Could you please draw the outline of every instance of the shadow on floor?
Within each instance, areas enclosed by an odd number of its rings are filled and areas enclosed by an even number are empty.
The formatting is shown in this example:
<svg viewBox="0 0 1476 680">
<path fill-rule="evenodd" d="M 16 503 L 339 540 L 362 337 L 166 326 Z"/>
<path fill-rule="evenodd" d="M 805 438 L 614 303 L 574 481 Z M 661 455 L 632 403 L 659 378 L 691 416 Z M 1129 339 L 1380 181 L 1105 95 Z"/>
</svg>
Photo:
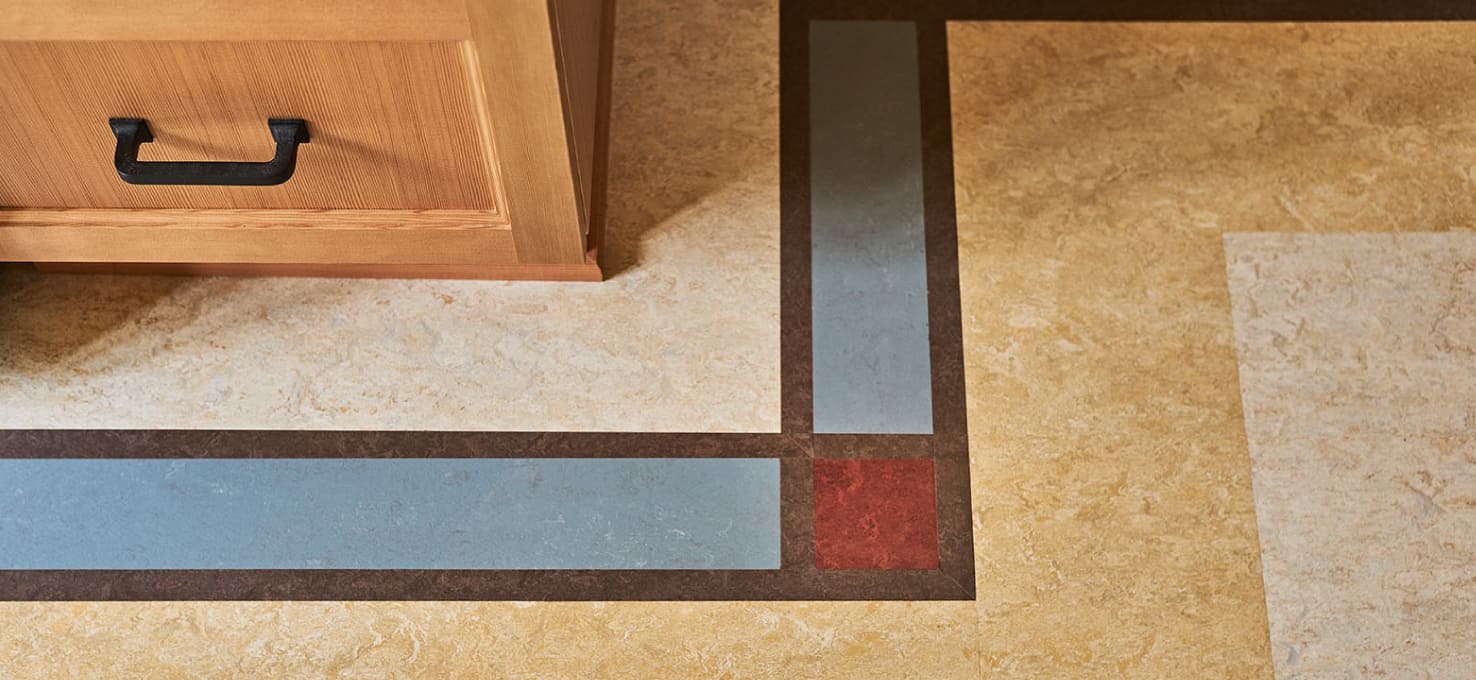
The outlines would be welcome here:
<svg viewBox="0 0 1476 680">
<path fill-rule="evenodd" d="M 119 330 L 137 322 L 166 297 L 188 283 L 188 279 L 176 277 L 80 275 L 40 273 L 29 264 L 0 265 L 0 370 L 25 374 L 53 371 L 60 364 L 77 364 Z"/>
</svg>

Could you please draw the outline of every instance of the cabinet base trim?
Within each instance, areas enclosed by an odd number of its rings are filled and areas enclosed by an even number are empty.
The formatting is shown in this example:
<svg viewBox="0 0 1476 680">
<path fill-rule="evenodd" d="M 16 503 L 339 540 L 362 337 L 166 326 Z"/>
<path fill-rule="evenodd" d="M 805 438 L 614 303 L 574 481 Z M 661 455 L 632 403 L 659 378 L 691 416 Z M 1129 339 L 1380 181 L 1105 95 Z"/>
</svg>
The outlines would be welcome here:
<svg viewBox="0 0 1476 680">
<path fill-rule="evenodd" d="M 212 263 L 34 263 L 37 270 L 52 273 L 135 275 L 282 277 L 374 278 L 393 279 L 435 279 L 598 282 L 604 279 L 592 253 L 585 263 L 573 265 L 427 265 L 293 264 Z"/>
<path fill-rule="evenodd" d="M 126 263 L 188 263 L 334 265 L 448 265 L 481 267 L 519 264 L 511 226 L 498 213 L 470 210 L 373 210 L 12 209 L 0 211 L 0 261 Z"/>
</svg>

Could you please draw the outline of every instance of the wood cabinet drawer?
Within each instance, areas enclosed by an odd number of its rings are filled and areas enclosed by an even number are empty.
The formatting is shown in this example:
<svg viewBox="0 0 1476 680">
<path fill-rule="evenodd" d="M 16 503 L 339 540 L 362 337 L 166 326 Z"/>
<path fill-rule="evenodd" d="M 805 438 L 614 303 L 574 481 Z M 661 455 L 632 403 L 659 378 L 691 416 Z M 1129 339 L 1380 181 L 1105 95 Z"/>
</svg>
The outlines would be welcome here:
<svg viewBox="0 0 1476 680">
<path fill-rule="evenodd" d="M 0 174 L 0 205 L 40 208 L 173 208 L 468 209 L 497 211 L 499 204 L 488 139 L 474 100 L 467 44 L 455 41 L 378 42 L 286 41 L 190 42 L 180 41 L 0 42 L 0 113 L 8 127 L 6 172 Z M 306 119 L 312 141 L 301 146 L 292 180 L 278 186 L 138 186 L 121 181 L 112 163 L 116 140 L 107 122 L 111 117 L 146 118 L 155 140 L 139 147 L 140 161 L 261 161 L 270 158 L 275 147 L 266 123 L 269 118 Z"/>
<path fill-rule="evenodd" d="M 0 260 L 155 271 L 516 278 L 597 279 L 600 208 L 613 0 L 223 0 L 0 0 L 0 120 L 7 124 L 0 178 Z"/>
</svg>

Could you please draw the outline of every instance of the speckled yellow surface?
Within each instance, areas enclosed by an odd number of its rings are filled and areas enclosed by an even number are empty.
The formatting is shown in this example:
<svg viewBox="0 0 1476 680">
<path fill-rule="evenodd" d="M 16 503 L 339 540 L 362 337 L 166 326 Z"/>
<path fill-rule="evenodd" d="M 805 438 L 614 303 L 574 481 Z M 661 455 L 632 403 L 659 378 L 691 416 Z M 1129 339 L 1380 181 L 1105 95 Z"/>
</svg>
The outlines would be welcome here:
<svg viewBox="0 0 1476 680">
<path fill-rule="evenodd" d="M 1185 52 L 1206 48 L 1178 32 L 1091 26 L 1067 28 L 955 24 L 949 32 L 968 380 L 983 660 L 988 669 L 1010 677 L 1268 677 L 1270 665 L 1247 451 L 1242 425 L 1222 250 L 1216 220 L 1233 217 L 1236 203 L 1194 205 L 1183 200 L 1195 189 L 1185 159 L 1217 172 L 1217 154 L 1180 159 L 1180 136 L 1197 136 L 1198 108 L 1218 104 L 1196 96 L 1165 102 Z"/>
<path fill-rule="evenodd" d="M 1008 677 L 1269 677 L 1272 672 L 1248 455 L 1242 417 L 1221 235 L 1228 231 L 1416 230 L 1470 225 L 1476 213 L 1472 166 L 1476 103 L 1463 94 L 1476 89 L 1476 27 L 1468 25 L 1132 25 L 954 24 L 949 33 L 975 500 L 982 658 L 986 669 Z"/>
<path fill-rule="evenodd" d="M 0 672 L 16 677 L 137 678 L 235 677 L 432 678 L 837 678 L 909 677 L 946 679 L 978 677 L 975 618 L 970 604 L 890 603 L 612 603 L 109 603 L 95 604 L 0 605 Z"/>
<path fill-rule="evenodd" d="M 16 677 L 78 677 L 879 678 L 1266 678 L 1272 673 L 1247 446 L 1241 416 L 1222 234 L 1227 231 L 1410 230 L 1468 226 L 1476 210 L 1471 151 L 1476 29 L 1462 26 L 1119 26 L 1011 24 L 952 26 L 950 33 L 979 590 L 978 603 L 139 603 L 0 604 L 0 665 Z M 663 12 L 652 2 L 621 0 L 623 28 L 681 20 L 686 32 L 660 31 L 640 48 L 682 65 L 712 40 L 699 31 L 734 31 L 733 45 L 772 45 L 774 6 L 727 7 Z"/>
</svg>

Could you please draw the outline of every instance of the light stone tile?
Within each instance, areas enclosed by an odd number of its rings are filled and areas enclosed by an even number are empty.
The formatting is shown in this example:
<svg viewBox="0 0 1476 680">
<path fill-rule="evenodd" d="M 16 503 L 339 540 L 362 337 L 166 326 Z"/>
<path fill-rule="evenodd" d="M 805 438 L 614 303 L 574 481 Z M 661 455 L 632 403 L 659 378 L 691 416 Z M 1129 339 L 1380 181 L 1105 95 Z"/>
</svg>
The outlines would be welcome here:
<svg viewBox="0 0 1476 680">
<path fill-rule="evenodd" d="M 1229 234 L 1225 239 L 1253 473 L 1275 664 L 1279 678 L 1467 678 L 1476 667 L 1476 318 L 1476 233 L 1442 234 Z"/>
</svg>

